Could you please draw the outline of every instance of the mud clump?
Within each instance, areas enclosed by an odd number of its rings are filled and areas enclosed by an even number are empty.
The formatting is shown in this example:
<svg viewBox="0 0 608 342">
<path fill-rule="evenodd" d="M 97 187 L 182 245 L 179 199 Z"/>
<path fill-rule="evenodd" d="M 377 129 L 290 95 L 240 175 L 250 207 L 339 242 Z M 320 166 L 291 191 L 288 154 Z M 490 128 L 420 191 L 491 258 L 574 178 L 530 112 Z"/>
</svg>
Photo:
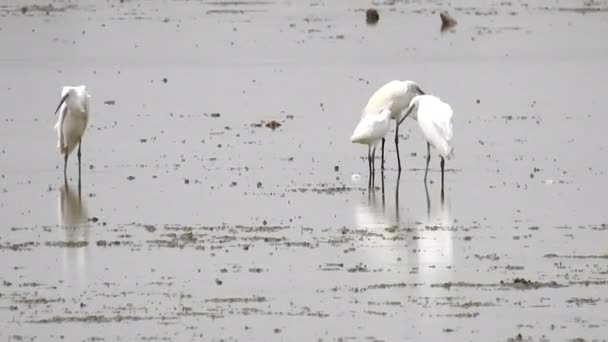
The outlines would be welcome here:
<svg viewBox="0 0 608 342">
<path fill-rule="evenodd" d="M 441 24 L 441 28 L 440 30 L 442 33 L 455 27 L 457 23 L 457 21 L 453 18 L 445 11 L 440 13 Z"/>
<path fill-rule="evenodd" d="M 377 10 L 375 9 L 371 9 L 371 8 L 366 10 L 366 22 L 368 25 L 372 25 L 372 26 L 377 24 L 379 20 L 379 14 Z"/>
<path fill-rule="evenodd" d="M 86 241 L 58 241 L 56 242 L 48 242 L 47 241 L 46 246 L 53 247 L 74 248 L 79 248 L 88 246 L 88 242 Z"/>
<path fill-rule="evenodd" d="M 278 122 L 274 120 L 271 121 L 265 124 L 265 127 L 270 128 L 273 130 L 274 130 L 282 125 Z"/>
</svg>

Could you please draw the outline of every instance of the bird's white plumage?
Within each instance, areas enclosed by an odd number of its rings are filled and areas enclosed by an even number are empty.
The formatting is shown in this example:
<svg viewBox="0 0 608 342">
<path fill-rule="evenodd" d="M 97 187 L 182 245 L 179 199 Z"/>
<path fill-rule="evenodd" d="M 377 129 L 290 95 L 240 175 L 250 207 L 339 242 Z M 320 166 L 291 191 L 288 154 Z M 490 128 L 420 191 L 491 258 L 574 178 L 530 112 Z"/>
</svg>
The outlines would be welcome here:
<svg viewBox="0 0 608 342">
<path fill-rule="evenodd" d="M 385 109 L 380 112 L 379 115 L 364 115 L 355 129 L 351 137 L 351 142 L 370 145 L 376 145 L 388 132 L 390 128 L 391 111 Z"/>
<path fill-rule="evenodd" d="M 453 153 L 453 111 L 450 105 L 442 101 L 437 97 L 430 95 L 418 95 L 412 101 L 411 106 L 416 106 L 412 113 L 417 113 L 417 121 L 422 133 L 431 146 L 435 148 L 442 157 L 449 159 Z"/>
<path fill-rule="evenodd" d="M 409 106 L 411 101 L 415 96 L 420 94 L 421 90 L 415 82 L 406 80 L 406 81 L 393 80 L 380 87 L 370 98 L 363 111 L 363 116 L 370 115 L 375 115 L 386 109 L 390 111 L 392 119 L 399 121 L 404 110 Z M 416 120 L 416 115 L 412 117 Z"/>
<path fill-rule="evenodd" d="M 59 117 L 57 122 L 54 126 L 58 135 L 58 148 L 61 154 L 70 154 L 80 142 L 86 128 L 88 122 L 90 109 L 89 100 L 90 96 L 87 91 L 85 85 L 75 87 L 69 86 L 63 87 L 61 94 L 62 98 L 69 93 L 66 99 L 59 108 Z"/>
</svg>

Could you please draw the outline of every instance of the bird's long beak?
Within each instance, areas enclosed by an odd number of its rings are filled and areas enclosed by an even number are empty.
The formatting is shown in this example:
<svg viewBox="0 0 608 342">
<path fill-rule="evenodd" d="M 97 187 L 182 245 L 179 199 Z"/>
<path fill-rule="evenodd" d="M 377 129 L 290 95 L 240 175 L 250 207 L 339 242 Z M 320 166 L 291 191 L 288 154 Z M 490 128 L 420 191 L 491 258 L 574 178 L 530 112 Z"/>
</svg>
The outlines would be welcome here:
<svg viewBox="0 0 608 342">
<path fill-rule="evenodd" d="M 399 123 L 399 125 L 410 115 L 413 110 L 415 106 L 415 104 L 411 104 L 413 105 L 410 105 L 405 114 L 400 120 Z"/>
<path fill-rule="evenodd" d="M 54 114 L 58 114 L 57 113 L 59 110 L 61 106 L 66 100 L 69 94 L 69 92 L 65 94 L 62 98 L 60 102 L 57 107 L 56 112 L 55 110 Z"/>
<path fill-rule="evenodd" d="M 418 85 L 417 87 L 417 91 L 418 91 L 420 95 L 424 95 L 426 94 Z"/>
</svg>

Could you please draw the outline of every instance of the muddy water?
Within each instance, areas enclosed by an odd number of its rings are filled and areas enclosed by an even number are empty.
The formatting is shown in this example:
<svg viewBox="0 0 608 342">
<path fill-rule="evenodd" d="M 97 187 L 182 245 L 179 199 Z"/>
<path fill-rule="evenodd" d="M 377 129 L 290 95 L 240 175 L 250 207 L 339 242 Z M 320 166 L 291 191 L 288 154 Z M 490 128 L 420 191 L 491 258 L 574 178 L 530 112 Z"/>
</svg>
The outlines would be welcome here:
<svg viewBox="0 0 608 342">
<path fill-rule="evenodd" d="M 551 1 L 534 4 L 467 2 L 455 7 L 436 2 L 379 2 L 380 21 L 374 26 L 365 25 L 366 2 L 143 2 L 27 4 L 11 0 L 0 6 L 0 218 L 0 339 L 53 341 L 242 339 L 247 340 L 569 340 L 603 340 L 608 334 L 606 285 L 608 270 L 605 200 L 608 145 L 605 141 L 604 81 L 608 76 L 608 46 L 599 38 L 608 28 L 608 2 Z M 452 105 L 455 111 L 455 157 L 447 162 L 445 201 L 441 201 L 437 158 L 433 156 L 427 189 L 423 183 L 425 144 L 413 120 L 401 128 L 401 155 L 405 168 L 398 178 L 393 142 L 389 139 L 384 187 L 367 192 L 366 150 L 347 141 L 367 99 L 378 86 L 391 79 L 413 79 Z M 83 143 L 83 175 L 80 196 L 74 155 L 70 160 L 68 186 L 63 184 L 52 116 L 62 85 L 83 83 L 92 93 L 92 116 Z M 441 34 L 438 11 L 447 9 L 459 23 L 452 31 Z M 273 130 L 264 125 L 273 120 L 282 125 Z"/>
</svg>

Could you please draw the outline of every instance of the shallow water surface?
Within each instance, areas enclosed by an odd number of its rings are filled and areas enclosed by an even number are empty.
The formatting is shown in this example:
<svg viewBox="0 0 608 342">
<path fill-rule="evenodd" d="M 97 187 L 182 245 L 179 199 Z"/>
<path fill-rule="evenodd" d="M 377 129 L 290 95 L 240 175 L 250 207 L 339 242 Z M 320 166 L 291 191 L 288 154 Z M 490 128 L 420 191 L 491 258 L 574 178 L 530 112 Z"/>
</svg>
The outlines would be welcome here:
<svg viewBox="0 0 608 342">
<path fill-rule="evenodd" d="M 603 104 L 608 67 L 608 46 L 598 37 L 608 29 L 608 1 L 541 1 L 535 4 L 468 1 L 453 7 L 446 2 L 377 2 L 381 20 L 374 26 L 365 25 L 366 2 L 272 1 L 201 2 L 177 1 L 154 3 L 140 1 L 27 3 L 9 1 L 0 7 L 0 95 L 0 340 L 84 341 L 283 340 L 405 340 L 432 341 L 605 340 L 608 335 L 608 267 L 605 201 L 608 145 L 603 137 L 607 122 Z M 386 171 L 377 170 L 376 189 L 367 191 L 366 147 L 348 142 L 364 104 L 376 88 L 391 79 L 412 79 L 454 107 L 455 157 L 447 161 L 445 196 L 441 198 L 439 159 L 433 154 L 428 186 L 423 183 L 426 146 L 414 120 L 407 120 L 399 130 L 403 171 L 398 175 L 392 132 L 387 140 Z M 92 115 L 83 142 L 83 176 L 78 190 L 76 155 L 70 156 L 68 183 L 64 185 L 52 114 L 63 85 L 86 84 L 92 95 Z M 448 10 L 459 23 L 449 32 L 440 33 L 439 10 Z M 273 120 L 281 125 L 273 130 L 265 125 Z"/>
</svg>

